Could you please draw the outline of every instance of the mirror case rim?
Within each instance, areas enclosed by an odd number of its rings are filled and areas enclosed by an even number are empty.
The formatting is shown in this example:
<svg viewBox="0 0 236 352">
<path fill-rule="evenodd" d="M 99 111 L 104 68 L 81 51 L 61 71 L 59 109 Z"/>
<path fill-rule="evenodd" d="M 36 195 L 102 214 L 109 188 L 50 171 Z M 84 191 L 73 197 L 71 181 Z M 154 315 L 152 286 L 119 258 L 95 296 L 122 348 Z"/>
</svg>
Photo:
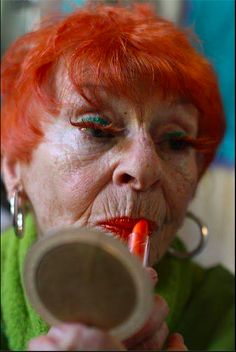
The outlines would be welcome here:
<svg viewBox="0 0 236 352">
<path fill-rule="evenodd" d="M 24 269 L 23 276 L 24 288 L 31 304 L 43 319 L 51 326 L 55 326 L 63 323 L 59 319 L 48 310 L 40 298 L 36 283 L 37 271 L 43 257 L 55 248 L 64 244 L 78 243 L 89 244 L 92 246 L 97 246 L 108 253 L 119 261 L 127 270 L 131 276 L 135 286 L 137 299 L 135 308 L 127 319 L 117 326 L 109 330 L 109 333 L 121 341 L 127 339 L 139 330 L 145 323 L 149 317 L 154 303 L 151 282 L 146 271 L 143 267 L 139 259 L 130 253 L 125 245 L 111 235 L 93 229 L 85 228 L 65 228 L 55 232 L 51 232 L 38 240 L 31 248 L 27 254 Z"/>
</svg>

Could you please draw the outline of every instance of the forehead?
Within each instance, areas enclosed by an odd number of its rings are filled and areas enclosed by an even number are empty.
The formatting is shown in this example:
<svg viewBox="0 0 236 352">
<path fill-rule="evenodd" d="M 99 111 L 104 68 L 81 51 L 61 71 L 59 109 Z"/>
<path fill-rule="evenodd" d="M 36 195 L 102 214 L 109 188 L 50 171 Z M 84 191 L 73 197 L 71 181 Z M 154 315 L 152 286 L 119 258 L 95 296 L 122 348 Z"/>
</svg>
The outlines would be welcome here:
<svg viewBox="0 0 236 352">
<path fill-rule="evenodd" d="M 88 82 L 83 85 L 83 91 L 88 99 L 87 101 L 85 97 L 81 96 L 73 84 L 64 65 L 60 64 L 55 75 L 55 87 L 56 97 L 62 104 L 62 110 L 73 109 L 77 110 L 90 109 L 99 108 L 96 110 L 131 116 L 138 116 L 142 119 L 144 119 L 148 116 L 153 116 L 159 119 L 164 119 L 177 116 L 183 119 L 188 120 L 189 124 L 197 125 L 198 119 L 198 110 L 194 105 L 184 98 L 176 94 L 175 96 L 170 95 L 164 99 L 158 92 L 158 87 L 150 96 L 145 96 L 145 100 L 141 102 L 134 102 L 129 100 L 125 97 L 111 92 L 103 86 L 97 86 L 92 82 Z M 145 88 L 142 83 L 139 83 L 140 87 L 140 95 Z"/>
</svg>

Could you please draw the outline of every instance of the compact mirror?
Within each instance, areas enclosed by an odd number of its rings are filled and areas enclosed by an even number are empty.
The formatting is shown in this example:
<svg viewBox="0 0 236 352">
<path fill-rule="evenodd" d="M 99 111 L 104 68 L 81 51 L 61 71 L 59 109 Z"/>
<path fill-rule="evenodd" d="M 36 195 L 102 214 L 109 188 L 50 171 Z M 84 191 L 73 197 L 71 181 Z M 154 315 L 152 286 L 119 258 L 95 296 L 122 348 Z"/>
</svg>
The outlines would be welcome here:
<svg viewBox="0 0 236 352">
<path fill-rule="evenodd" d="M 153 304 L 153 296 L 151 282 L 139 259 L 129 253 L 128 248 L 120 241 L 111 236 L 98 231 L 86 228 L 72 229 L 67 228 L 39 239 L 32 247 L 28 253 L 26 258 L 23 277 L 26 293 L 32 305 L 42 318 L 51 326 L 60 324 L 64 322 L 80 322 L 106 330 L 111 334 L 121 340 L 128 338 L 140 329 L 149 317 Z"/>
</svg>

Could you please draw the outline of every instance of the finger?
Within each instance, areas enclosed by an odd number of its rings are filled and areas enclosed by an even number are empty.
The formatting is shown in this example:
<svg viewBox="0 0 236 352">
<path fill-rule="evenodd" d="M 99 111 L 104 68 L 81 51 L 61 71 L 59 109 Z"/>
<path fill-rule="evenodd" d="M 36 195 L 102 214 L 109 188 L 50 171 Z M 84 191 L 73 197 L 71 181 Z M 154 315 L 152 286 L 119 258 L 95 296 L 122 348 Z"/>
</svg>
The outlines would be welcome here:
<svg viewBox="0 0 236 352">
<path fill-rule="evenodd" d="M 131 349 L 136 350 L 158 350 L 162 349 L 165 344 L 167 337 L 169 333 L 169 330 L 167 325 L 165 321 L 161 326 L 160 328 L 154 335 L 147 339 L 143 341 L 139 344 L 131 348 Z"/>
<path fill-rule="evenodd" d="M 83 324 L 64 324 L 60 326 L 51 328 L 50 334 L 57 342 L 61 350 L 77 350 L 111 350 L 116 351 L 121 350 L 125 350 L 124 345 L 119 341 L 105 332 L 98 329 L 89 327 Z"/>
<path fill-rule="evenodd" d="M 175 333 L 170 336 L 167 343 L 167 351 L 186 351 L 188 350 L 185 344 L 184 345 L 184 340 L 181 334 L 177 333 Z"/>
<path fill-rule="evenodd" d="M 33 339 L 29 342 L 28 347 L 28 351 L 58 351 L 59 349 L 55 341 L 50 337 L 46 335 L 45 336 L 41 336 Z"/>
<path fill-rule="evenodd" d="M 147 267 L 145 268 L 147 272 L 150 277 L 151 281 L 153 285 L 154 288 L 156 284 L 157 284 L 158 280 L 158 275 L 156 271 L 151 267 Z"/>
<path fill-rule="evenodd" d="M 81 339 L 84 333 L 83 325 L 81 324 L 64 324 L 51 328 L 48 334 L 50 336 L 55 340 L 62 350 L 74 350 Z"/>
<path fill-rule="evenodd" d="M 157 295 L 155 297 L 155 302 L 153 310 L 150 317 L 146 323 L 142 328 L 141 330 L 140 330 L 131 337 L 122 342 L 126 345 L 127 348 L 131 347 L 136 345 L 149 338 L 155 334 L 157 330 L 158 331 L 165 320 L 168 314 L 169 310 L 168 306 L 166 302 L 161 296 Z"/>
</svg>

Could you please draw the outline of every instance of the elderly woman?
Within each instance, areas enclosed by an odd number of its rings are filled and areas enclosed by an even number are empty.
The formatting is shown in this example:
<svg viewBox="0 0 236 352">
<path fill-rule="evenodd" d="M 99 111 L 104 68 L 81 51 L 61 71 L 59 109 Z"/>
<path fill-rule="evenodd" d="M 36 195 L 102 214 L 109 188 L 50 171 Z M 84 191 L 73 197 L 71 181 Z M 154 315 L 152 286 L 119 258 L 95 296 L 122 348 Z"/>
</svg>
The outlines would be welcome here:
<svg viewBox="0 0 236 352">
<path fill-rule="evenodd" d="M 13 228 L 2 236 L 2 294 L 3 348 L 38 350 L 113 350 L 138 349 L 155 350 L 163 348 L 168 350 L 207 349 L 233 349 L 233 277 L 220 266 L 206 270 L 189 260 L 174 258 L 176 248 L 183 251 L 184 247 L 178 240 L 175 249 L 168 253 L 179 228 L 184 221 L 189 203 L 194 196 L 199 181 L 212 160 L 224 133 L 224 121 L 221 101 L 216 78 L 210 65 L 191 45 L 186 34 L 168 21 L 158 17 L 148 5 L 138 5 L 128 8 L 99 5 L 85 7 L 66 17 L 48 21 L 35 31 L 20 38 L 6 53 L 2 67 L 3 104 L 2 109 L 2 163 L 4 179 L 9 199 L 14 198 L 21 216 L 21 208 L 27 208 L 24 228 L 16 221 Z M 155 223 L 151 235 L 149 265 L 158 270 L 158 280 L 153 268 L 148 269 L 156 291 L 155 305 L 148 321 L 142 329 L 125 341 L 118 341 L 107 332 L 81 323 L 63 324 L 57 327 L 49 326 L 40 318 L 29 304 L 23 290 L 21 275 L 25 256 L 34 241 L 63 226 L 97 228 L 107 233 L 106 223 L 119 224 L 115 231 L 122 238 L 139 219 L 145 219 L 149 223 Z M 13 232 L 24 237 L 19 240 Z"/>
</svg>

